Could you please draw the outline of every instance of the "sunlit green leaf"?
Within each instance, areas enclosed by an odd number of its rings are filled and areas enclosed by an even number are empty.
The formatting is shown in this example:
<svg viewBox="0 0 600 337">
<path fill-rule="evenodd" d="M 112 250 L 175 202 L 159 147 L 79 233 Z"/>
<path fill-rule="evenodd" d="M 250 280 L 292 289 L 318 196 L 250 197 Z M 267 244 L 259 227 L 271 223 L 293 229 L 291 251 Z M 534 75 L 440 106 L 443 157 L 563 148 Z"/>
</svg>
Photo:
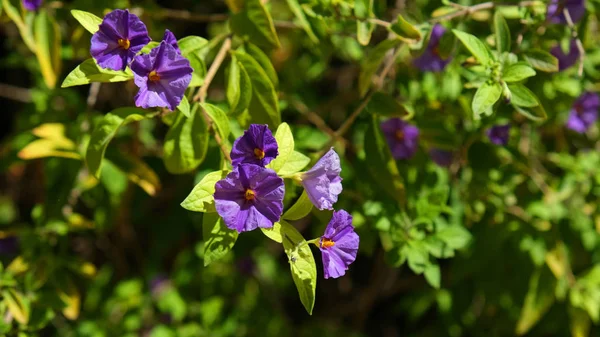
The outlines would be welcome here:
<svg viewBox="0 0 600 337">
<path fill-rule="evenodd" d="M 93 82 L 121 82 L 133 79 L 133 74 L 129 68 L 125 71 L 116 71 L 100 68 L 97 64 L 94 59 L 88 59 L 78 66 L 66 77 L 61 86 L 63 88 L 80 85 L 84 85 Z"/>
<path fill-rule="evenodd" d="M 96 33 L 99 29 L 99 25 L 103 22 L 101 18 L 91 13 L 79 10 L 71 10 L 71 13 L 76 20 L 89 32 L 92 34 Z"/>
<path fill-rule="evenodd" d="M 175 120 L 166 135 L 164 145 L 164 162 L 168 171 L 174 174 L 180 174 L 190 172 L 199 166 L 205 158 L 208 146 L 208 126 L 200 114 L 198 105 L 197 104 L 192 107 L 191 115 L 188 119 L 182 113 L 178 112 Z"/>
<path fill-rule="evenodd" d="M 205 243 L 204 254 L 204 265 L 205 267 L 227 254 L 233 248 L 238 236 L 238 232 L 227 228 L 222 219 L 217 213 L 205 213 L 203 216 L 203 238 Z"/>
<path fill-rule="evenodd" d="M 197 184 L 186 198 L 181 204 L 182 207 L 188 210 L 196 212 L 216 212 L 214 204 L 214 200 L 215 184 L 226 176 L 227 172 L 225 171 L 216 171 L 208 174 Z"/>
</svg>

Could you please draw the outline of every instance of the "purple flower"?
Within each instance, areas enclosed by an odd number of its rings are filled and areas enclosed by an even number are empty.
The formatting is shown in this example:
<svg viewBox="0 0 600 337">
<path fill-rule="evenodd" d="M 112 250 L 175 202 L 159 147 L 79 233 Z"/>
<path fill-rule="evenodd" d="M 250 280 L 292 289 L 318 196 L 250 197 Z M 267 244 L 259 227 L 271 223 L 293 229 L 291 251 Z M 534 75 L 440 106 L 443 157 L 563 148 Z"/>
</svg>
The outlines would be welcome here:
<svg viewBox="0 0 600 337">
<path fill-rule="evenodd" d="M 580 56 L 579 50 L 577 46 L 576 40 L 572 40 L 570 44 L 569 50 L 567 54 L 564 53 L 560 45 L 557 45 L 552 48 L 550 52 L 558 59 L 559 63 L 559 70 L 561 71 L 566 69 L 574 65 L 578 60 Z"/>
<path fill-rule="evenodd" d="M 547 8 L 547 18 L 550 22 L 560 24 L 568 24 L 568 23 L 564 14 L 564 10 L 567 9 L 571 18 L 574 23 L 581 20 L 585 13 L 585 0 L 551 0 Z"/>
<path fill-rule="evenodd" d="M 327 226 L 324 234 L 317 243 L 321 251 L 325 278 L 337 278 L 344 275 L 349 266 L 356 258 L 359 245 L 359 237 L 354 231 L 352 224 L 352 216 L 344 210 L 341 210 L 333 213 L 333 217 Z"/>
<path fill-rule="evenodd" d="M 42 0 L 22 0 L 22 4 L 25 9 L 30 11 L 34 11 L 38 10 L 42 3 Z"/>
<path fill-rule="evenodd" d="M 417 127 L 406 122 L 399 118 L 393 118 L 381 123 L 381 128 L 383 132 L 394 158 L 397 159 L 409 159 L 415 154 L 418 145 L 419 131 Z"/>
<path fill-rule="evenodd" d="M 114 10 L 105 16 L 96 33 L 92 36 L 91 43 L 91 54 L 100 67 L 117 71 L 124 70 L 138 52 L 147 44 L 151 41 L 146 26 L 136 15 L 132 14 L 127 10 Z"/>
<path fill-rule="evenodd" d="M 170 30 L 166 29 L 162 40 L 174 47 L 179 55 L 181 55 L 181 53 L 177 40 L 175 36 Z"/>
<path fill-rule="evenodd" d="M 487 130 L 486 133 L 491 142 L 497 145 L 501 145 L 502 146 L 507 144 L 509 139 L 509 134 L 511 126 L 509 123 L 505 125 L 496 125 Z"/>
<path fill-rule="evenodd" d="M 442 167 L 448 167 L 452 164 L 453 160 L 453 153 L 450 151 L 439 149 L 434 148 L 429 151 L 429 154 L 432 160 L 438 165 Z"/>
<path fill-rule="evenodd" d="M 265 228 L 271 228 L 275 222 L 279 221 L 283 211 L 283 199 L 285 191 L 284 182 L 273 170 L 250 164 L 242 164 L 237 166 L 223 179 L 216 183 L 214 196 L 216 209 L 228 228 L 241 232 L 254 230 L 258 227 Z"/>
<path fill-rule="evenodd" d="M 251 124 L 246 132 L 234 142 L 231 153 L 232 165 L 236 166 L 240 164 L 246 163 L 258 165 L 263 167 L 269 163 L 278 156 L 278 145 L 275 139 L 267 125 Z"/>
<path fill-rule="evenodd" d="M 302 174 L 302 184 L 306 191 L 309 198 L 315 207 L 321 210 L 327 209 L 331 210 L 338 199 L 338 195 L 342 192 L 342 178 L 340 177 L 341 169 L 340 159 L 337 153 L 331 148 L 311 169 Z"/>
<path fill-rule="evenodd" d="M 166 289 L 170 287 L 171 284 L 169 279 L 166 275 L 160 274 L 159 274 L 152 279 L 151 278 L 150 284 L 150 288 L 151 292 L 154 297 L 157 297 L 163 293 Z"/>
<path fill-rule="evenodd" d="M 438 72 L 443 70 L 446 66 L 452 59 L 451 56 L 445 59 L 440 56 L 439 51 L 439 44 L 442 37 L 445 34 L 446 30 L 442 25 L 437 24 L 432 28 L 429 41 L 422 55 L 415 59 L 414 58 L 413 64 L 417 67 L 423 71 L 427 71 Z"/>
<path fill-rule="evenodd" d="M 574 131 L 580 133 L 584 133 L 589 129 L 591 125 L 595 123 L 598 117 L 598 110 L 600 106 L 600 97 L 595 93 L 585 92 L 574 103 L 569 116 L 566 127 Z"/>
<path fill-rule="evenodd" d="M 0 255 L 12 255 L 18 252 L 19 248 L 19 241 L 17 237 L 12 236 L 12 237 L 1 238 L 0 241 Z"/>
<path fill-rule="evenodd" d="M 190 66 L 190 62 L 179 54 L 175 48 L 163 40 L 158 47 L 156 47 L 148 54 L 136 56 L 131 66 L 134 76 L 134 82 L 140 89 L 135 98 L 136 106 L 144 108 L 155 107 L 166 107 L 173 111 L 179 105 L 188 86 L 191 80 L 193 70 Z"/>
</svg>

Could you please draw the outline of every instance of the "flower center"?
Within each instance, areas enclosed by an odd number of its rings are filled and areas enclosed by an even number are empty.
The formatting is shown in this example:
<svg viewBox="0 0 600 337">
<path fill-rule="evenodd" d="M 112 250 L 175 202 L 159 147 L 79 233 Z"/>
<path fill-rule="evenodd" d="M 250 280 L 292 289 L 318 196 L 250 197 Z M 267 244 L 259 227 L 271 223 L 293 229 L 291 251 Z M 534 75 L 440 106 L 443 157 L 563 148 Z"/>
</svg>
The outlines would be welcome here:
<svg viewBox="0 0 600 337">
<path fill-rule="evenodd" d="M 404 132 L 401 130 L 399 130 L 395 132 L 395 138 L 399 141 L 403 141 L 405 137 L 405 136 Z"/>
<path fill-rule="evenodd" d="M 326 238 L 322 238 L 320 243 L 320 247 L 323 248 L 329 248 L 334 246 L 335 244 L 335 242 L 330 239 Z"/>
<path fill-rule="evenodd" d="M 582 105 L 580 104 L 575 104 L 574 107 L 574 109 L 578 115 L 580 115 L 583 113 L 583 109 L 584 110 Z"/>
<path fill-rule="evenodd" d="M 244 196 L 246 200 L 247 201 L 251 201 L 255 199 L 255 192 L 253 190 L 249 189 L 247 189 Z"/>
<path fill-rule="evenodd" d="M 159 74 L 155 71 L 151 71 L 149 75 L 148 74 L 148 79 L 153 82 L 156 82 L 160 80 L 161 78 Z"/>
<path fill-rule="evenodd" d="M 119 47 L 120 47 L 126 50 L 128 50 L 130 47 L 130 41 L 127 39 L 118 39 L 118 42 L 117 40 Z"/>
<path fill-rule="evenodd" d="M 254 155 L 255 155 L 257 159 L 263 159 L 265 156 L 265 152 L 262 150 L 258 148 L 255 148 L 254 151 Z"/>
</svg>

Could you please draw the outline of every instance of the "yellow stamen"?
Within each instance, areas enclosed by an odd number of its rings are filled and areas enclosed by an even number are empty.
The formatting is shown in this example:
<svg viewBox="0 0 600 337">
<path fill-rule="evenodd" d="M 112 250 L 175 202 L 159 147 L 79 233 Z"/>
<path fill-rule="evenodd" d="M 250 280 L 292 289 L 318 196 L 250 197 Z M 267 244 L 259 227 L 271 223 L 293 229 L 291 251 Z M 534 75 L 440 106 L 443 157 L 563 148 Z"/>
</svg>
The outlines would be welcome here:
<svg viewBox="0 0 600 337">
<path fill-rule="evenodd" d="M 151 71 L 149 75 L 148 76 L 149 80 L 153 82 L 159 81 L 161 79 L 160 76 L 161 75 L 158 75 L 156 71 Z"/>
<path fill-rule="evenodd" d="M 119 46 L 124 49 L 127 50 L 130 48 L 130 41 L 127 39 L 118 39 L 118 41 L 117 41 Z"/>
<path fill-rule="evenodd" d="M 329 248 L 334 246 L 335 244 L 335 242 L 330 239 L 326 238 L 322 238 L 320 242 L 320 247 L 323 248 Z"/>
<path fill-rule="evenodd" d="M 404 139 L 405 136 L 403 131 L 401 130 L 399 130 L 395 132 L 395 138 L 399 141 L 405 140 Z"/>
<path fill-rule="evenodd" d="M 249 189 L 247 189 L 245 193 L 245 198 L 247 201 L 251 201 L 255 199 L 255 192 L 253 190 Z"/>
<path fill-rule="evenodd" d="M 258 148 L 256 148 L 254 149 L 254 153 L 256 157 L 256 158 L 261 159 L 263 159 L 265 156 L 265 152 L 262 150 Z"/>
</svg>

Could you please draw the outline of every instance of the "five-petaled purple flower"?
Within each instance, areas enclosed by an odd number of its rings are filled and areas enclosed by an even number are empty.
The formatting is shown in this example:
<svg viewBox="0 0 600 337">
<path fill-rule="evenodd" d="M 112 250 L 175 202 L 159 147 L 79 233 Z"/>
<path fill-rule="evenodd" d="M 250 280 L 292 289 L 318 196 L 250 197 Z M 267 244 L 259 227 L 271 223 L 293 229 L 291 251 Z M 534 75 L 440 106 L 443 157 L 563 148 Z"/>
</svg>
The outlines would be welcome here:
<svg viewBox="0 0 600 337">
<path fill-rule="evenodd" d="M 228 174 L 226 178 L 216 182 L 214 196 L 216 209 L 228 228 L 241 232 L 254 230 L 258 227 L 265 228 L 271 228 L 275 222 L 279 221 L 283 211 L 283 200 L 285 192 L 284 181 L 272 170 L 252 164 L 241 164 L 234 167 L 232 172 Z"/>
<path fill-rule="evenodd" d="M 597 93 L 585 92 L 574 103 L 569 116 L 566 127 L 576 132 L 581 133 L 586 132 L 596 121 L 598 117 L 598 110 L 600 106 L 600 98 Z"/>
<path fill-rule="evenodd" d="M 309 198 L 315 207 L 321 210 L 327 209 L 331 210 L 338 199 L 338 195 L 342 192 L 342 178 L 340 177 L 341 169 L 340 158 L 332 147 L 311 169 L 301 175 L 302 183 Z"/>
<path fill-rule="evenodd" d="M 560 24 L 568 24 L 567 20 L 564 13 L 564 9 L 568 10 L 570 16 L 573 22 L 577 22 L 581 20 L 585 13 L 585 0 L 551 0 L 547 8 L 547 18 L 550 22 Z"/>
<path fill-rule="evenodd" d="M 356 258 L 359 245 L 359 236 L 354 232 L 354 228 L 352 224 L 352 216 L 344 210 L 341 210 L 333 213 L 333 217 L 327 226 L 324 235 L 318 240 L 318 246 L 321 251 L 325 278 L 337 278 L 344 275 L 349 266 Z"/>
<path fill-rule="evenodd" d="M 188 60 L 180 55 L 174 47 L 163 40 L 160 45 L 151 50 L 150 54 L 136 56 L 131 66 L 134 76 L 134 82 L 140 89 L 135 98 L 135 102 L 136 106 L 144 108 L 155 107 L 165 107 L 173 111 L 179 105 L 188 86 L 191 80 L 193 71 Z"/>
<path fill-rule="evenodd" d="M 509 139 L 509 134 L 511 127 L 510 123 L 505 125 L 497 125 L 493 126 L 486 131 L 486 133 L 491 142 L 494 144 L 502 146 L 507 144 Z"/>
<path fill-rule="evenodd" d="M 170 30 L 166 29 L 162 40 L 174 47 L 177 51 L 180 56 L 181 54 L 181 53 L 177 40 L 175 36 Z"/>
<path fill-rule="evenodd" d="M 42 3 L 42 0 L 22 0 L 22 4 L 25 9 L 29 11 L 34 11 L 38 10 Z"/>
<path fill-rule="evenodd" d="M 429 41 L 422 55 L 417 58 L 413 61 L 414 65 L 423 71 L 428 71 L 437 72 L 442 71 L 451 60 L 451 57 L 446 58 L 442 58 L 439 53 L 439 46 L 441 38 L 445 34 L 446 30 L 442 25 L 436 24 L 432 29 Z"/>
<path fill-rule="evenodd" d="M 136 15 L 132 14 L 127 10 L 119 10 L 117 9 L 106 15 L 99 27 L 99 30 L 92 36 L 90 52 L 100 67 L 117 71 L 124 70 L 138 52 L 147 44 L 151 41 L 146 26 Z"/>
<path fill-rule="evenodd" d="M 393 156 L 396 159 L 409 159 L 415 154 L 418 145 L 419 131 L 417 127 L 406 122 L 399 118 L 393 118 L 381 123 L 381 128 L 389 146 Z"/>
<path fill-rule="evenodd" d="M 263 167 L 270 163 L 274 159 L 278 156 L 278 145 L 276 140 L 267 125 L 251 124 L 249 128 L 245 131 L 243 135 L 234 142 L 231 152 L 232 165 L 236 166 L 240 164 L 246 163 L 258 165 Z"/>
<path fill-rule="evenodd" d="M 454 155 L 451 151 L 440 149 L 434 148 L 429 151 L 429 154 L 432 160 L 438 165 L 442 167 L 448 167 L 452 164 Z"/>
<path fill-rule="evenodd" d="M 556 45 L 550 50 L 551 54 L 557 58 L 559 63 L 559 70 L 562 71 L 574 65 L 578 60 L 580 56 L 580 52 L 577 46 L 576 40 L 571 40 L 568 53 L 565 54 L 560 45 Z"/>
</svg>

